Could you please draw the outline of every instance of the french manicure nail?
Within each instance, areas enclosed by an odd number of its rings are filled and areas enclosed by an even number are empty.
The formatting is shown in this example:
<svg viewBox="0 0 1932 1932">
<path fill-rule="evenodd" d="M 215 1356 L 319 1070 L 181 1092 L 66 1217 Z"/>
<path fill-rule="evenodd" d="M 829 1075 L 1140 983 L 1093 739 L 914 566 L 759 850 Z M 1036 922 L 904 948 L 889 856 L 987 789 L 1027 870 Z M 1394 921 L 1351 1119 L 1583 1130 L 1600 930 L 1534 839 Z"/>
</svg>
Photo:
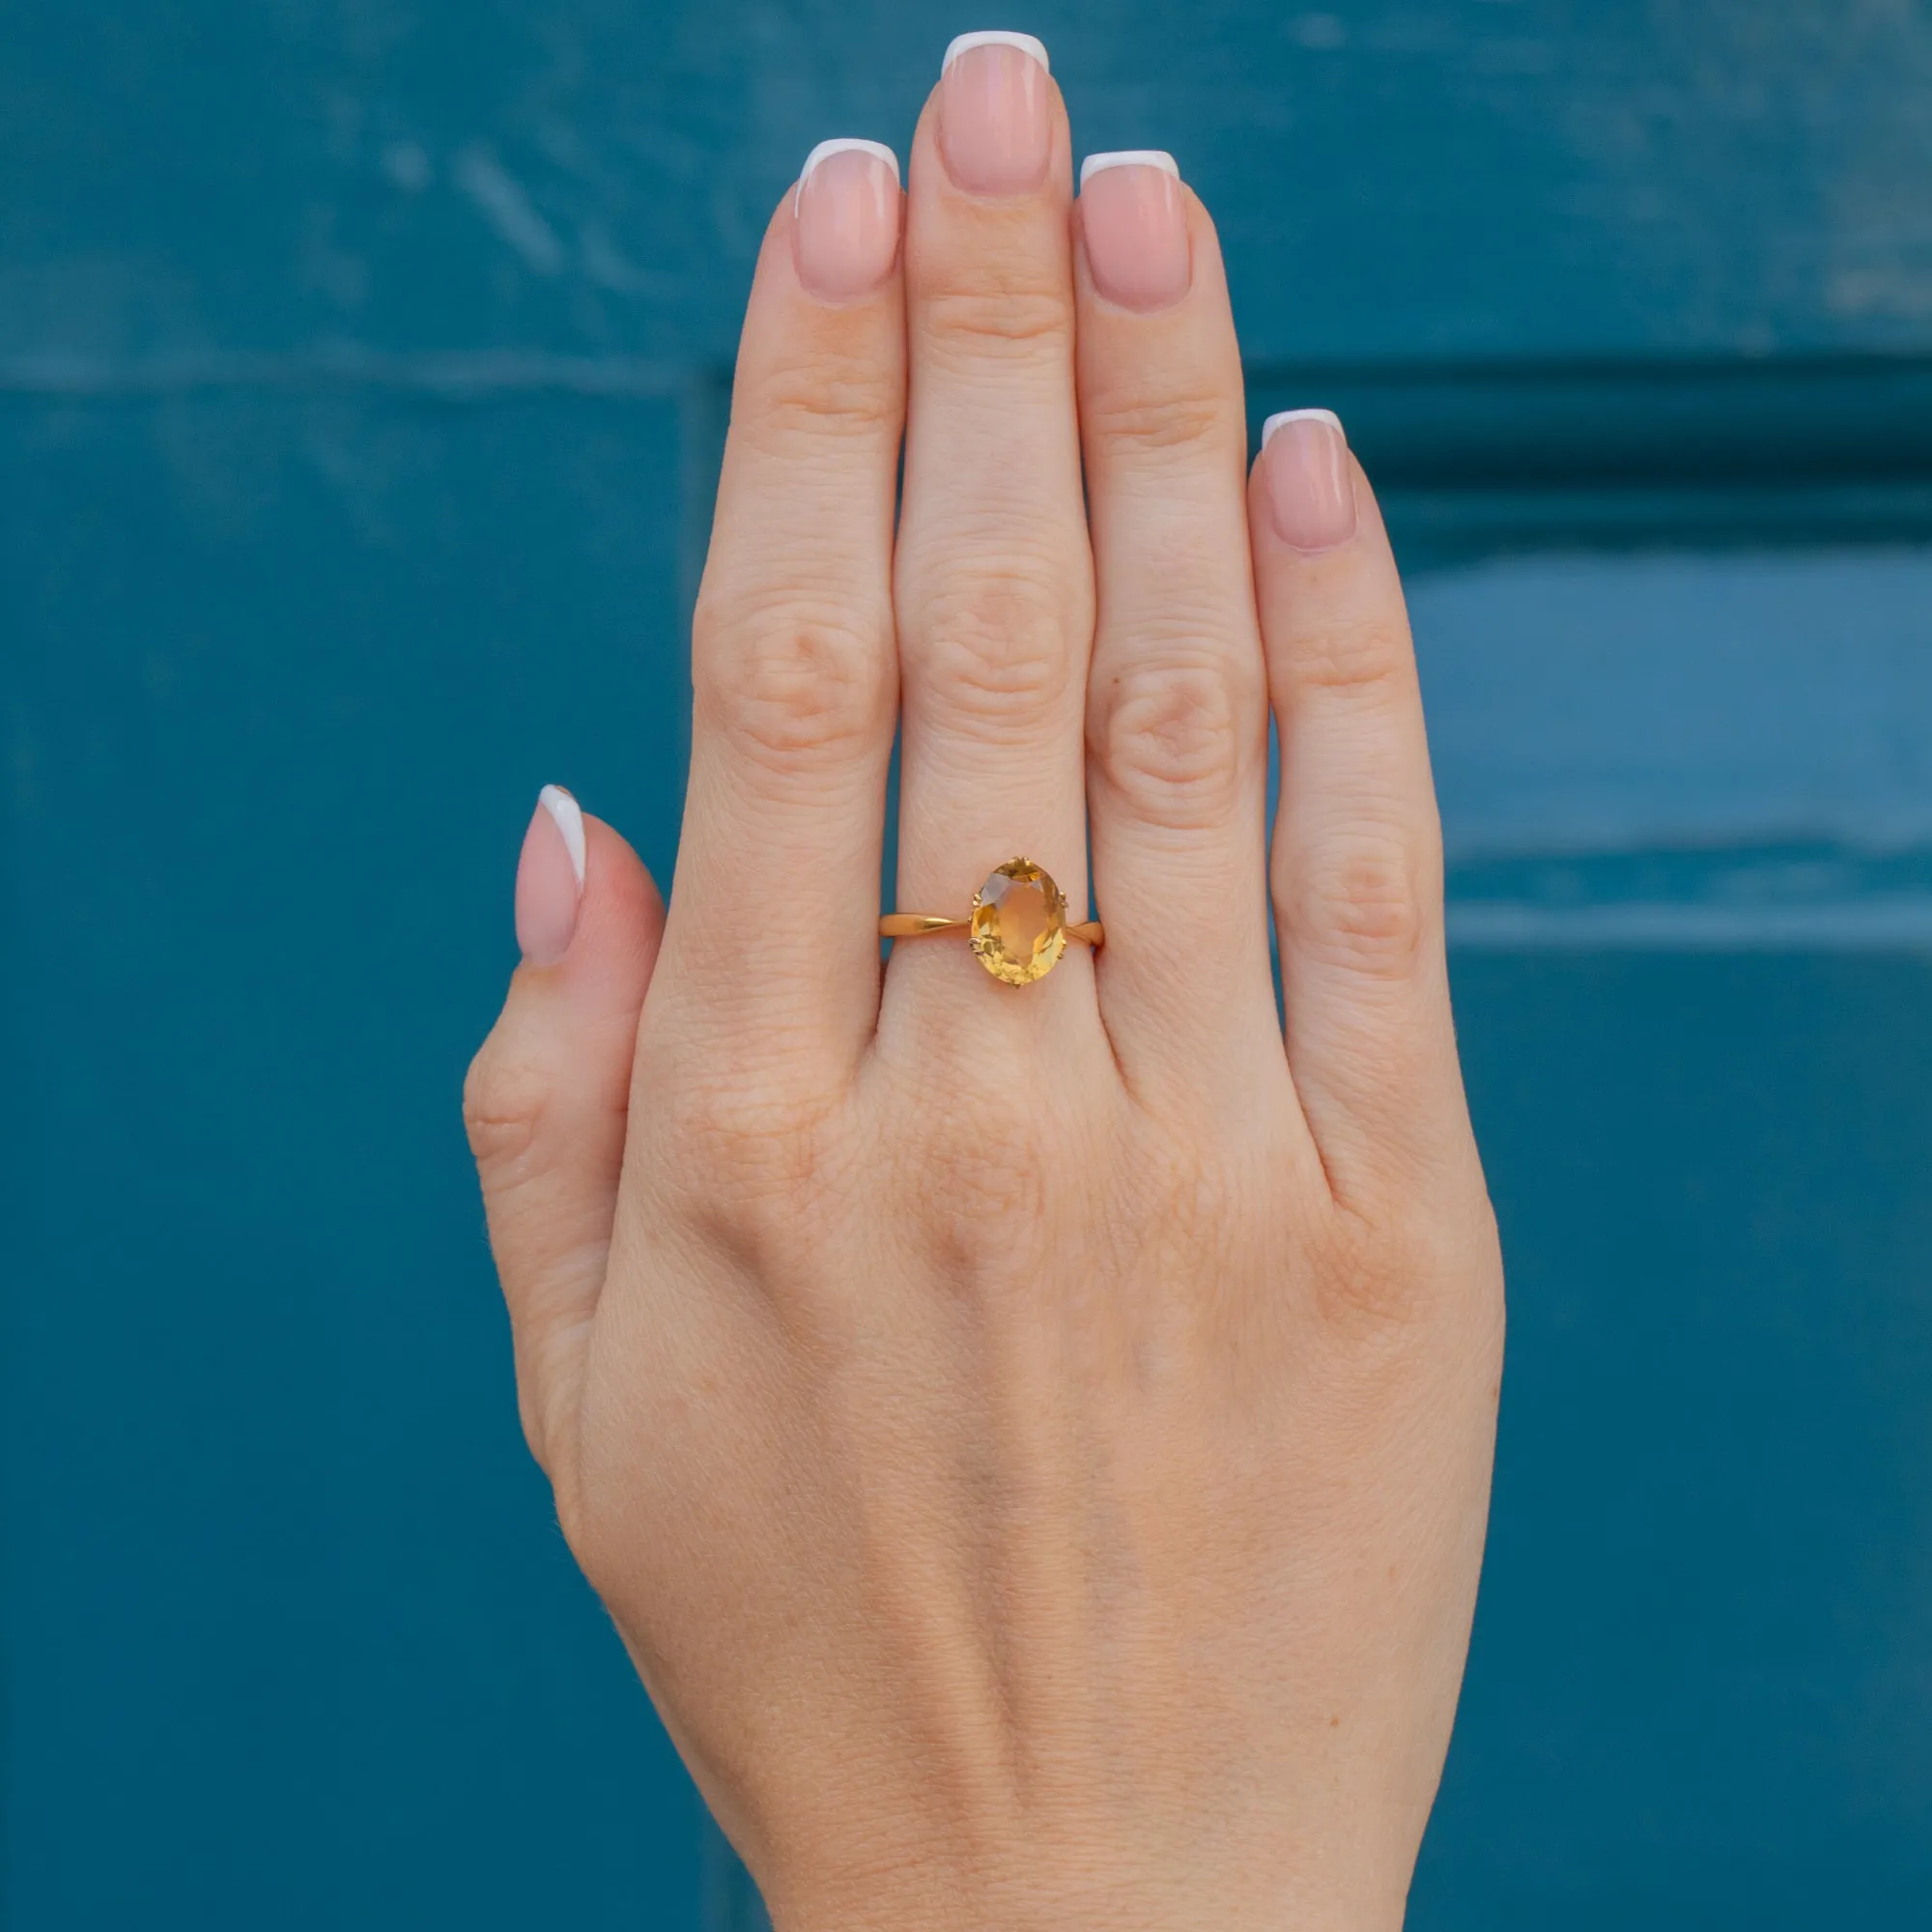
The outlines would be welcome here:
<svg viewBox="0 0 1932 1932">
<path fill-rule="evenodd" d="M 995 29 L 959 35 L 949 44 L 943 62 L 939 110 L 939 143 L 948 172 L 956 185 L 970 193 L 1008 196 L 1038 186 L 1045 174 L 1051 146 L 1051 110 L 1047 50 L 1037 38 Z"/>
<path fill-rule="evenodd" d="M 1283 541 L 1307 553 L 1328 549 L 1349 540 L 1355 532 L 1357 517 L 1351 463 L 1339 416 L 1324 409 L 1304 409 L 1274 413 L 1263 424 L 1263 482 L 1273 526 Z"/>
<path fill-rule="evenodd" d="M 541 967 L 554 965 L 565 955 L 574 935 L 585 874 L 585 838 L 582 811 L 573 796 L 560 786 L 545 785 L 522 846 L 515 887 L 515 924 L 519 946 L 526 962 Z"/>
<path fill-rule="evenodd" d="M 1191 278 L 1189 239 L 1178 167 L 1171 155 L 1161 151 L 1123 151 L 1088 156 L 1081 165 L 1079 201 L 1081 233 L 1094 284 L 1103 298 L 1132 310 L 1149 311 L 1167 307 L 1186 294 Z"/>
<path fill-rule="evenodd" d="M 801 282 L 814 296 L 827 302 L 850 301 L 870 292 L 884 280 L 895 257 L 898 243 L 900 204 L 898 160 L 891 149 L 880 143 L 851 136 L 820 142 L 809 155 L 794 191 L 794 254 Z"/>
</svg>

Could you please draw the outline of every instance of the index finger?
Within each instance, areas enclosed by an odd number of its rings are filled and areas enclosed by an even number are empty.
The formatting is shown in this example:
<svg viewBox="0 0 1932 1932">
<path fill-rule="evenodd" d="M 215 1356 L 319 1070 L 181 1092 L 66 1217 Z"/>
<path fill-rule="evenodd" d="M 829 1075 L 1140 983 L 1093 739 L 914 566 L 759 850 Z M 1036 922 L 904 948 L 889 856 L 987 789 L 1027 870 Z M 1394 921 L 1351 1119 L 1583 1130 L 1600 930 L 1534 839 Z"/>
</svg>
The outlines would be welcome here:
<svg viewBox="0 0 1932 1932">
<path fill-rule="evenodd" d="M 651 1016 L 671 1007 L 694 1042 L 727 1035 L 748 1052 L 759 1041 L 814 1037 L 836 1052 L 857 1053 L 875 1023 L 879 974 L 876 923 L 886 782 L 897 699 L 891 583 L 894 508 L 905 389 L 902 293 L 897 262 L 902 202 L 895 157 L 878 143 L 821 143 L 766 232 L 742 335 L 714 526 L 692 630 L 693 747 L 684 823 Z"/>
</svg>

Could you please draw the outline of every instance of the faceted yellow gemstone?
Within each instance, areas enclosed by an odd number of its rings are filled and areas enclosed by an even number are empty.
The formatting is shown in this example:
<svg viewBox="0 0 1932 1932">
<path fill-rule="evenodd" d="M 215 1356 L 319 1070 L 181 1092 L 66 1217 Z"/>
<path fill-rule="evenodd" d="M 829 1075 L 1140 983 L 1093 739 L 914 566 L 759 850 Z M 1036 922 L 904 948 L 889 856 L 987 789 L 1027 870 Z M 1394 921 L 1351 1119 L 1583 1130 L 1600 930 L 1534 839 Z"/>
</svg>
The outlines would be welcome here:
<svg viewBox="0 0 1932 1932">
<path fill-rule="evenodd" d="M 1001 865 L 986 881 L 973 903 L 970 945 L 987 972 L 1009 984 L 1023 985 L 1042 978 L 1060 958 L 1066 942 L 1065 898 L 1050 874 L 1023 856 Z"/>
</svg>

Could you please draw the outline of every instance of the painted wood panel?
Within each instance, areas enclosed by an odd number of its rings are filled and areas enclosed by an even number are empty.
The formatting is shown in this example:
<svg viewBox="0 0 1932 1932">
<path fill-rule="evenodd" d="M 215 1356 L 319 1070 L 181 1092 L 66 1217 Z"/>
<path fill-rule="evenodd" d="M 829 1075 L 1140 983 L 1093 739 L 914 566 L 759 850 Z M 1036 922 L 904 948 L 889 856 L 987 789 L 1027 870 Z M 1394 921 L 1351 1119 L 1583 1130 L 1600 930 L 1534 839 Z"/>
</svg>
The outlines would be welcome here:
<svg viewBox="0 0 1932 1932">
<path fill-rule="evenodd" d="M 458 1080 L 510 966 L 509 868 L 535 786 L 565 780 L 670 872 L 684 749 L 683 616 L 702 551 L 738 314 L 759 229 L 809 145 L 834 131 L 905 139 L 954 17 L 930 7 L 499 0 L 11 0 L 0 79 L 0 1070 L 9 1097 L 0 1168 L 0 1918 L 18 1929 L 615 1925 L 739 1932 L 752 1901 L 561 1547 L 517 1435 L 505 1335 L 455 1117 Z M 1335 405 L 1380 480 L 1411 582 L 1452 846 L 1460 1026 L 1513 1268 L 1514 1314 L 1493 1549 L 1463 1719 L 1413 1915 L 1422 1928 L 1915 1922 L 1932 1909 L 1929 1198 L 1927 661 L 1932 661 L 1932 15 L 1916 0 L 1377 0 L 1039 7 L 1083 148 L 1170 146 L 1221 221 L 1250 365 L 1250 408 Z"/>
</svg>

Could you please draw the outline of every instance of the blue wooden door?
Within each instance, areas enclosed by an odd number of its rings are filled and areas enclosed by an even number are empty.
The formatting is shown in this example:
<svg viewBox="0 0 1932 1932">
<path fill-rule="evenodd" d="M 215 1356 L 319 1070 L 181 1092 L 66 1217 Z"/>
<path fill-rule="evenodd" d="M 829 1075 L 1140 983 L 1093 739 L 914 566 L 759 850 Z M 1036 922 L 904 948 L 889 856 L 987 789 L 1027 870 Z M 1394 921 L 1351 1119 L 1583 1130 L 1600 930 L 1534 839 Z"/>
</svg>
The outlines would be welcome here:
<svg viewBox="0 0 1932 1932">
<path fill-rule="evenodd" d="M 555 1532 L 517 1434 L 506 1339 L 455 1116 L 460 1074 L 510 967 L 509 871 L 536 786 L 565 781 L 669 873 L 682 770 L 683 617 L 701 552 L 738 310 L 767 210 L 821 135 L 905 138 L 957 14 L 924 5 L 477 0 L 8 0 L 0 83 L 0 716 L 4 721 L 4 1683 L 0 1914 L 11 1928 L 732 1927 L 754 1911 Z M 1120 1 L 1009 19 L 1048 39 L 1083 149 L 1168 146 L 1222 221 L 1257 416 L 1292 403 L 1337 407 L 1380 483 L 1410 580 L 1449 833 L 1460 1027 L 1511 1265 L 1513 1320 L 1492 1554 L 1460 1728 L 1415 1895 L 1422 1929 L 1921 1923 L 1932 1912 L 1932 14 L 1909 0 Z"/>
</svg>

